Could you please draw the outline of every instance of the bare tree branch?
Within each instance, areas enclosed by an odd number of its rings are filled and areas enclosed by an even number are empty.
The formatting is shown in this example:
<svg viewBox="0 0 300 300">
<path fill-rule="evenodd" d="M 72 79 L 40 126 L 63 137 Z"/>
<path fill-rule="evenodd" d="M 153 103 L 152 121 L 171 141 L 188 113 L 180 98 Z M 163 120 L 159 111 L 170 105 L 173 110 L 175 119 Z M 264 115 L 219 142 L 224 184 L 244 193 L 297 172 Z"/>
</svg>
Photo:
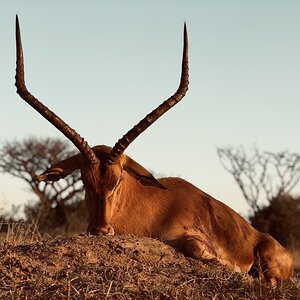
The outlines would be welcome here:
<svg viewBox="0 0 300 300">
<path fill-rule="evenodd" d="M 287 151 L 278 153 L 264 152 L 260 152 L 256 147 L 252 150 L 251 155 L 247 154 L 242 146 L 235 149 L 230 146 L 229 147 L 217 148 L 217 153 L 224 169 L 232 175 L 237 183 L 246 201 L 251 208 L 255 212 L 259 211 L 261 206 L 258 201 L 262 199 L 270 201 L 274 198 L 284 193 L 290 193 L 300 181 L 300 155 L 296 153 L 291 153 Z"/>
<path fill-rule="evenodd" d="M 37 175 L 41 173 L 51 165 L 71 155 L 76 154 L 72 151 L 70 151 L 70 144 L 59 139 L 51 138 L 38 139 L 31 137 L 20 141 L 10 141 L 4 142 L 0 151 L 0 172 L 4 173 L 8 173 L 15 177 L 19 178 L 25 181 L 32 191 L 38 198 L 45 207 L 52 207 L 58 205 L 64 205 L 68 201 L 79 199 L 83 199 L 83 187 L 80 178 L 80 172 L 75 172 L 65 180 L 58 182 L 50 183 L 37 182 L 35 179 Z"/>
</svg>

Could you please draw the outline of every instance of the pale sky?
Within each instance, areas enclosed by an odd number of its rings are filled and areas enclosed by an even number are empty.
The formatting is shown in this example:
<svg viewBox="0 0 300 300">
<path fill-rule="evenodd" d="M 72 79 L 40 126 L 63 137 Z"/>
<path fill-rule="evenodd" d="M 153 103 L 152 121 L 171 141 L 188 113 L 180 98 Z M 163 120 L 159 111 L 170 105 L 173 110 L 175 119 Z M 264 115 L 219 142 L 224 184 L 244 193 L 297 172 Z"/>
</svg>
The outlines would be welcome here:
<svg viewBox="0 0 300 300">
<path fill-rule="evenodd" d="M 76 0 L 28 1 L 0 0 L 0 39 L 1 43 L 0 76 L 1 109 L 0 114 L 0 141 L 25 138 L 33 135 L 41 137 L 63 137 L 55 128 L 18 97 L 14 87 L 15 53 L 14 27 L 15 15 L 19 15 L 24 48 L 26 81 L 29 90 L 79 132 L 91 145 L 104 144 L 112 146 L 129 129 L 176 90 L 179 82 L 182 47 L 182 35 L 184 20 L 188 25 L 190 57 L 190 88 L 185 98 L 130 145 L 126 153 L 143 165 L 158 174 L 183 177 L 211 195 L 246 216 L 248 208 L 234 180 L 221 166 L 216 151 L 216 146 L 243 145 L 248 150 L 255 144 L 260 150 L 300 152 L 298 135 L 300 128 L 298 117 L 300 105 L 300 1 L 253 0 L 185 1 L 122 1 Z M 18 204 L 33 198 L 22 181 L 0 173 L 0 210 L 12 204 Z"/>
</svg>

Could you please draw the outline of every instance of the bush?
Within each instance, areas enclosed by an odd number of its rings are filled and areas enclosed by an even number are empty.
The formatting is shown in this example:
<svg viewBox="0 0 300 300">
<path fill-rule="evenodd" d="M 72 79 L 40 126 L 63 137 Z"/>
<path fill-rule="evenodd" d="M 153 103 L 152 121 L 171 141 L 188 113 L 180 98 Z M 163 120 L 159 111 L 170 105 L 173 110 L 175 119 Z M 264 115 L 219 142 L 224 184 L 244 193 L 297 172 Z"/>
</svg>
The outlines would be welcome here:
<svg viewBox="0 0 300 300">
<path fill-rule="evenodd" d="M 291 249 L 300 248 L 300 198 L 294 198 L 287 194 L 281 194 L 281 195 L 271 200 L 269 205 L 262 208 L 250 217 L 251 224 L 260 231 L 269 233 L 276 239 L 284 246 Z"/>
</svg>

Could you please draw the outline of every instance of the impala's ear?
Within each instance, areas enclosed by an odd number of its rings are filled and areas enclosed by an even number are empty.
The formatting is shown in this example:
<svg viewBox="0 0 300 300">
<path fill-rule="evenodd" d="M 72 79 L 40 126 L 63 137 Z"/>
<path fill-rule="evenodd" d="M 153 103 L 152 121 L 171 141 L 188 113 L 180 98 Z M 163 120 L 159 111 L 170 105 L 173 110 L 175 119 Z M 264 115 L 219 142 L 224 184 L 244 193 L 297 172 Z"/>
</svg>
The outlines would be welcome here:
<svg viewBox="0 0 300 300">
<path fill-rule="evenodd" d="M 82 155 L 78 154 L 76 155 L 68 158 L 55 164 L 40 175 L 35 178 L 39 181 L 57 181 L 65 177 L 74 171 L 81 168 Z"/>
<path fill-rule="evenodd" d="M 153 186 L 157 187 L 161 189 L 167 189 L 161 184 L 160 184 L 158 180 L 147 170 L 128 156 L 126 156 L 126 161 L 123 166 L 125 170 L 126 171 L 132 176 L 141 182 L 141 184 L 145 185 L 146 186 Z"/>
</svg>

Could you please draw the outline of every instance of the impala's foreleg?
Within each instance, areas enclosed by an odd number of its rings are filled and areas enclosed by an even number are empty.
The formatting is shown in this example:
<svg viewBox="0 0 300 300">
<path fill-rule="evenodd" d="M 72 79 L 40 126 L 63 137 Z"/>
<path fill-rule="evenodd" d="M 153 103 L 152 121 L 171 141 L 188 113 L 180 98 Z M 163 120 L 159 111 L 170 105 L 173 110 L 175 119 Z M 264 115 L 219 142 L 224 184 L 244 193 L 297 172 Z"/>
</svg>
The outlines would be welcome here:
<svg viewBox="0 0 300 300">
<path fill-rule="evenodd" d="M 74 171 L 81 168 L 81 162 L 82 158 L 80 153 L 76 155 L 59 162 L 51 167 L 41 174 L 41 175 L 37 176 L 37 180 L 42 181 L 57 181 L 65 177 Z"/>
<path fill-rule="evenodd" d="M 209 260 L 214 260 L 223 265 L 226 266 L 235 271 L 239 272 L 242 270 L 238 266 L 232 265 L 229 261 L 218 256 L 216 252 L 211 245 L 210 245 L 198 236 L 186 235 L 181 238 L 170 243 L 173 247 L 177 249 L 185 255 L 196 259 Z"/>
<path fill-rule="evenodd" d="M 293 273 L 293 260 L 291 254 L 278 242 L 274 239 L 268 234 L 264 234 L 264 239 L 258 244 L 257 251 L 257 260 L 256 264 L 258 265 L 260 270 L 265 278 L 271 285 L 276 286 L 279 282 L 284 281 L 291 277 Z"/>
</svg>

